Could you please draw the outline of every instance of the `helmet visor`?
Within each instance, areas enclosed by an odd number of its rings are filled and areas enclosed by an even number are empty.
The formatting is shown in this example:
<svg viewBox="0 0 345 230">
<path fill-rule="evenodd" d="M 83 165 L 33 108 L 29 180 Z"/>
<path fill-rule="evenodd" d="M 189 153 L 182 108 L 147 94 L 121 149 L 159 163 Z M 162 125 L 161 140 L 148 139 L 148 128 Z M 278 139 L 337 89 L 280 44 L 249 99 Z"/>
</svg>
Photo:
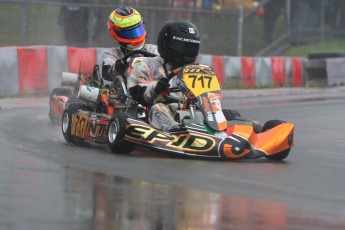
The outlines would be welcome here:
<svg viewBox="0 0 345 230">
<path fill-rule="evenodd" d="M 145 27 L 143 23 L 138 26 L 134 28 L 128 29 L 123 30 L 123 29 L 114 28 L 114 30 L 118 37 L 125 39 L 135 39 L 140 37 L 145 34 Z"/>
</svg>

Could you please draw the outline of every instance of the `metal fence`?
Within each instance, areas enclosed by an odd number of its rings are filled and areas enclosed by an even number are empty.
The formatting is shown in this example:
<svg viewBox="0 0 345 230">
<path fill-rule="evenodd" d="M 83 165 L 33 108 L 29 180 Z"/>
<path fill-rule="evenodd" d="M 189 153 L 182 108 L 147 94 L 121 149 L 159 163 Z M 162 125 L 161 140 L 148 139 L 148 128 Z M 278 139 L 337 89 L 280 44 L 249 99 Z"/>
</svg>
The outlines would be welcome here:
<svg viewBox="0 0 345 230">
<path fill-rule="evenodd" d="M 263 4 L 265 11 L 265 15 L 261 20 L 263 30 L 261 34 L 263 38 L 258 50 L 255 50 L 253 54 L 258 56 L 263 55 L 271 55 L 278 54 L 291 46 L 297 46 L 305 44 L 330 40 L 343 40 L 345 37 L 345 0 L 265 0 Z M 245 16 L 244 22 L 245 21 L 251 25 L 250 21 L 255 21 L 255 10 Z M 267 35 L 265 39 L 265 33 L 272 33 L 272 40 L 267 40 Z M 243 28 L 247 28 L 245 24 Z M 259 30 L 258 32 L 253 34 L 259 34 Z M 245 40 L 244 43 L 248 44 Z"/>
<path fill-rule="evenodd" d="M 135 0 L 132 4 L 144 17 L 147 33 L 147 43 L 156 43 L 156 37 L 160 27 L 168 18 L 188 18 L 200 29 L 202 43 L 200 53 L 218 55 L 240 56 L 271 55 L 279 54 L 290 46 L 329 39 L 342 39 L 344 35 L 343 21 L 345 10 L 343 0 L 266 0 L 261 3 L 266 13 L 261 17 L 259 10 L 246 11 L 240 6 L 231 11 L 213 10 L 207 10 L 192 8 L 176 8 L 168 7 L 164 1 L 150 1 L 155 4 L 137 5 Z M 43 45 L 61 45 L 91 47 L 112 47 L 114 44 L 107 32 L 106 22 L 109 14 L 116 7 L 127 1 L 118 1 L 118 4 L 110 3 L 105 0 L 94 3 L 86 3 L 86 0 L 81 0 L 76 4 L 76 0 L 70 1 L 0 0 L 0 46 Z M 62 9 L 68 7 L 75 10 L 75 14 L 62 18 Z M 272 2 L 281 2 L 276 7 Z"/>
</svg>

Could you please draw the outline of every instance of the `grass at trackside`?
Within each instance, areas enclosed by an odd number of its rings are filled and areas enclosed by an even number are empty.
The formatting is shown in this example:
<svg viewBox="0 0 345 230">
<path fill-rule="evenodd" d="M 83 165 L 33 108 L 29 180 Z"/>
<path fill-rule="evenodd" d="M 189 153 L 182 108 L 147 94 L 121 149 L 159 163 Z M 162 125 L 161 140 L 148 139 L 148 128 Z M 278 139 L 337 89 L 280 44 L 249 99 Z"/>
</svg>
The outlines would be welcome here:
<svg viewBox="0 0 345 230">
<path fill-rule="evenodd" d="M 326 41 L 317 43 L 309 44 L 298 46 L 291 47 L 288 51 L 282 54 L 282 56 L 288 56 L 303 57 L 307 58 L 309 53 L 316 52 L 345 52 L 345 40 L 329 40 L 331 41 Z"/>
<path fill-rule="evenodd" d="M 308 54 L 311 53 L 345 53 L 345 39 L 343 40 L 330 40 L 316 43 L 308 44 L 292 47 L 286 52 L 280 55 L 283 56 L 288 56 L 301 57 L 308 58 Z M 306 86 L 309 87 L 326 87 L 328 83 L 318 80 L 320 81 L 310 81 L 306 82 Z"/>
</svg>

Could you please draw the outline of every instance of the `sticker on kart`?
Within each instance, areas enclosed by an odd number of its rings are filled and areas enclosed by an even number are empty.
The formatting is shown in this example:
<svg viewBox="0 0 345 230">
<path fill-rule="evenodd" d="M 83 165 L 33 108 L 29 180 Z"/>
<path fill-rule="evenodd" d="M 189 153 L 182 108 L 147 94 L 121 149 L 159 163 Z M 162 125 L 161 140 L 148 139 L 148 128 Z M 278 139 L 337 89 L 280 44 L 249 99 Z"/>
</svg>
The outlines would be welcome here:
<svg viewBox="0 0 345 230">
<path fill-rule="evenodd" d="M 175 135 L 169 136 L 159 132 L 153 128 L 146 125 L 138 124 L 132 124 L 127 128 L 126 135 L 126 139 L 139 142 L 143 142 L 153 144 L 159 147 L 163 147 L 171 149 L 176 149 L 184 151 L 195 152 L 201 153 L 204 152 L 208 152 L 212 150 L 216 145 L 216 141 L 211 137 L 206 135 L 195 133 L 183 133 Z"/>
<path fill-rule="evenodd" d="M 87 124 L 88 115 L 84 114 L 73 115 L 72 121 L 71 134 L 78 137 L 83 138 L 84 138 L 85 135 L 84 135 Z"/>
<path fill-rule="evenodd" d="M 218 91 L 220 90 L 220 86 L 216 75 L 213 70 L 213 69 L 208 66 L 199 64 L 200 65 L 192 65 L 186 66 L 183 70 L 183 76 L 182 74 L 183 81 L 187 88 L 191 91 L 194 96 L 198 96 L 207 92 Z"/>
<path fill-rule="evenodd" d="M 218 131 L 222 131 L 226 129 L 227 127 L 227 121 L 222 111 L 220 100 L 220 96 L 219 93 L 213 93 L 208 92 L 208 93 L 201 94 L 198 98 L 198 102 L 200 103 L 200 107 L 202 108 L 202 112 L 205 118 L 205 122 L 209 125 L 208 126 L 214 130 Z"/>
<path fill-rule="evenodd" d="M 107 136 L 107 128 L 108 124 L 105 122 L 88 121 L 89 115 L 87 114 L 79 114 L 75 116 L 73 116 L 72 123 L 72 127 L 71 134 L 78 137 L 83 138 L 87 137 L 88 136 L 95 138 L 106 138 Z"/>
</svg>

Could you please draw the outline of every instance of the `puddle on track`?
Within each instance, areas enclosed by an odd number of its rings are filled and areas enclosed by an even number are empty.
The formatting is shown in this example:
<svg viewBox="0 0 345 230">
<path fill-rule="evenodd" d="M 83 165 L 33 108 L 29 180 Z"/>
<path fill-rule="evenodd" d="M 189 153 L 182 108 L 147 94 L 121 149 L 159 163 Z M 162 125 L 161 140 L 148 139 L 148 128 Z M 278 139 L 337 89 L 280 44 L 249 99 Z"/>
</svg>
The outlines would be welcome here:
<svg viewBox="0 0 345 230">
<path fill-rule="evenodd" d="M 117 177 L 101 173 L 97 173 L 63 167 L 25 156 L 16 156 L 12 158 L 8 157 L 2 161 L 0 181 L 0 229 L 37 229 L 96 229 L 100 230 L 117 229 L 260 229 L 345 229 L 345 223 L 344 218 L 330 214 L 313 212 L 290 208 L 284 205 L 267 201 L 241 198 L 195 190 L 176 187 Z"/>
</svg>

